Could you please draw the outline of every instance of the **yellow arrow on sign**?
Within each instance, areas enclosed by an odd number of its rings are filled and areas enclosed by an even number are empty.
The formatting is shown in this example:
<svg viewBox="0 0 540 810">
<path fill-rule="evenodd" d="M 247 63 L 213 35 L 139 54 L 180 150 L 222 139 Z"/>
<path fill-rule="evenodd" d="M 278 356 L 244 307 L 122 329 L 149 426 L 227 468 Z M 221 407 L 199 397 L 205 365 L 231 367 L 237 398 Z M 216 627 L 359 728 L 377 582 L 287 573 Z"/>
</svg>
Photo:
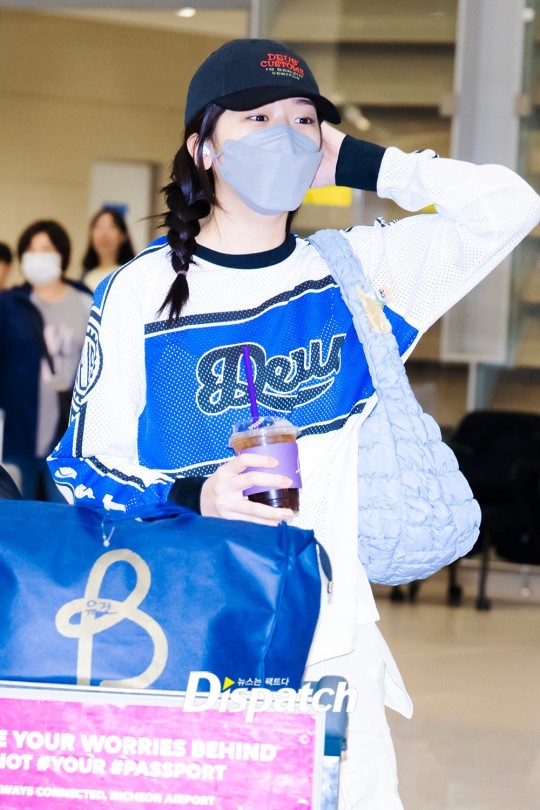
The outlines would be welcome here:
<svg viewBox="0 0 540 810">
<path fill-rule="evenodd" d="M 227 677 L 224 678 L 223 687 L 223 691 L 225 691 L 231 687 L 235 682 L 235 681 Z"/>
</svg>

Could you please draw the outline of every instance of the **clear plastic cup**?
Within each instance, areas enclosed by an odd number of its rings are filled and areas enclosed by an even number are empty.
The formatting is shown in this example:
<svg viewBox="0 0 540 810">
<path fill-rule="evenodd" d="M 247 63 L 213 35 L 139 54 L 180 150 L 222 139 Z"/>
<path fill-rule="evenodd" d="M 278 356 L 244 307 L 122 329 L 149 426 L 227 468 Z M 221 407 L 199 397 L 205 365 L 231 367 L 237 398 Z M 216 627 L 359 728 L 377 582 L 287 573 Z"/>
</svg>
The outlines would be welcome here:
<svg viewBox="0 0 540 810">
<path fill-rule="evenodd" d="M 284 418 L 271 416 L 233 424 L 229 445 L 237 455 L 247 453 L 259 453 L 272 456 L 278 460 L 278 466 L 273 468 L 250 467 L 249 471 L 255 470 L 285 475 L 293 481 L 291 487 L 282 489 L 269 489 L 265 487 L 253 487 L 246 489 L 243 493 L 249 500 L 275 507 L 289 508 L 296 514 L 299 510 L 299 490 L 302 486 L 300 472 L 297 439 L 298 429 Z"/>
</svg>

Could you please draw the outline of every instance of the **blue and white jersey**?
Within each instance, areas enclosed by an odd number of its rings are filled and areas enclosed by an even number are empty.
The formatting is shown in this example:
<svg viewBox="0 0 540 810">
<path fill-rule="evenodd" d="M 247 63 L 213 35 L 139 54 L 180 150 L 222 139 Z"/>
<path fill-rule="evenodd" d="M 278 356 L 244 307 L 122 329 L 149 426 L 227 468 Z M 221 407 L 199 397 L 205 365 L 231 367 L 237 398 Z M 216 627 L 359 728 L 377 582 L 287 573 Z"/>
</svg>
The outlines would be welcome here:
<svg viewBox="0 0 540 810">
<path fill-rule="evenodd" d="M 160 239 L 97 287 L 75 391 L 70 428 L 49 459 L 54 478 L 68 499 L 90 507 L 134 511 L 146 504 L 164 503 L 176 477 L 208 475 L 233 454 L 227 445 L 232 424 L 250 415 L 241 347 L 249 345 L 260 413 L 284 415 L 301 429 L 299 444 L 303 485 L 298 526 L 312 528 L 331 555 L 335 577 L 334 593 L 319 622 L 312 661 L 351 650 L 355 623 L 378 618 L 367 579 L 357 560 L 356 432 L 374 404 L 372 384 L 352 320 L 326 265 L 309 241 L 290 236 L 280 247 L 265 252 L 236 256 L 199 248 L 188 274 L 190 297 L 180 319 L 171 325 L 158 312 L 175 277 L 167 245 Z M 391 225 L 357 226 L 344 233 L 385 306 L 404 357 L 424 331 L 503 259 L 539 220 L 539 196 L 514 173 L 500 166 L 479 166 L 435 157 L 431 151 L 408 155 L 392 147 L 385 152 L 378 180 L 378 193 L 412 212 L 434 203 L 438 213 L 409 216 Z M 351 592 L 357 593 L 357 611 L 351 610 Z"/>
<path fill-rule="evenodd" d="M 61 487 L 91 505 L 139 507 L 143 501 L 162 500 L 176 476 L 208 475 L 233 454 L 228 445 L 232 423 L 249 418 L 249 400 L 242 351 L 245 345 L 250 349 L 259 413 L 285 416 L 300 429 L 300 438 L 339 431 L 354 414 L 361 414 L 373 391 L 364 353 L 336 283 L 311 246 L 291 235 L 279 249 L 258 255 L 256 267 L 252 257 L 221 256 L 217 265 L 211 251 L 200 248 L 189 278 L 192 301 L 199 285 L 211 308 L 197 313 L 191 304 L 171 327 L 166 318 L 154 317 L 170 282 L 168 247 L 163 239 L 150 246 L 143 254 L 103 283 L 97 290 L 88 329 L 88 337 L 76 381 L 71 426 L 53 459 L 66 447 L 75 449 L 70 466 L 57 467 L 55 476 Z M 156 265 L 164 268 L 168 282 L 160 286 L 158 295 L 150 288 L 139 298 L 152 306 L 138 322 L 143 339 L 144 404 L 140 391 L 129 456 L 139 468 L 160 472 L 153 482 L 122 464 L 107 463 L 108 454 L 84 452 L 89 430 L 94 434 L 95 408 L 105 415 L 99 433 L 110 431 L 111 411 L 103 408 L 99 390 L 106 401 L 117 400 L 122 421 L 129 420 L 130 402 L 117 388 L 121 372 L 111 377 L 111 389 L 106 383 L 113 360 L 105 331 L 114 307 L 118 321 L 132 318 L 123 290 L 126 283 L 138 290 L 151 285 Z M 403 353 L 409 349 L 419 332 L 388 306 L 386 310 Z M 244 308 L 218 309 L 218 301 L 246 301 Z M 275 274 L 268 289 L 259 289 L 261 276 L 267 272 Z M 116 339 L 124 345 L 129 329 L 120 330 Z M 124 351 L 117 354 L 120 365 L 129 362 Z M 233 262 L 242 267 L 226 268 L 222 262 Z M 312 265 L 309 275 L 297 269 Z M 290 289 L 282 289 L 288 279 L 294 281 Z M 79 474 L 86 477 L 80 489 Z M 218 285 L 224 281 L 228 295 Z"/>
<path fill-rule="evenodd" d="M 76 381 L 71 426 L 54 457 L 66 446 L 75 449 L 70 467 L 57 468 L 56 477 L 62 488 L 91 505 L 136 507 L 152 499 L 151 490 L 161 500 L 176 476 L 209 475 L 233 453 L 228 446 L 232 423 L 247 418 L 250 410 L 242 349 L 249 346 L 260 414 L 282 414 L 300 429 L 300 438 L 339 431 L 354 414 L 361 414 L 373 390 L 363 351 L 336 283 L 307 243 L 291 235 L 279 249 L 256 255 L 259 266 L 248 267 L 254 258 L 221 256 L 221 261 L 243 265 L 234 269 L 209 261 L 211 252 L 200 247 L 190 275 L 191 300 L 197 285 L 215 309 L 196 313 L 192 303 L 173 325 L 150 309 L 140 323 L 144 349 L 144 405 L 138 395 L 138 416 L 130 458 L 145 470 L 160 471 L 152 483 L 124 465 L 109 464 L 102 454 L 88 455 L 84 449 L 89 435 L 109 430 L 110 413 L 103 409 L 104 419 L 91 417 L 101 388 L 105 400 L 117 395 L 118 375 L 110 378 L 115 391 L 106 388 L 102 375 L 108 376 L 109 341 L 103 341 L 103 324 L 117 301 L 126 301 L 122 288 L 127 282 L 138 290 L 153 278 L 147 268 L 149 262 L 163 264 L 169 281 L 168 248 L 163 239 L 150 246 L 145 253 L 108 279 L 97 290 L 88 329 L 88 337 Z M 246 301 L 246 308 L 217 309 L 215 295 L 217 276 L 233 279 L 234 295 Z M 409 349 L 419 332 L 390 308 L 385 307 L 403 354 Z M 318 272 L 297 274 L 297 254 L 306 253 Z M 267 292 L 259 291 L 262 273 L 276 273 Z M 87 473 L 87 468 L 93 471 L 81 490 L 73 472 Z M 160 298 L 148 288 L 140 300 L 151 299 L 159 308 Z M 115 316 L 119 321 L 129 312 L 124 302 Z M 296 282 L 290 289 L 283 289 L 283 282 L 297 275 Z M 125 409 L 122 421 L 129 418 Z"/>
<path fill-rule="evenodd" d="M 351 415 L 361 412 L 373 389 L 362 349 L 352 325 L 351 317 L 331 276 L 307 280 L 250 308 L 185 316 L 179 319 L 177 327 L 171 330 L 164 319 L 145 325 L 146 404 L 139 420 L 138 433 L 139 459 L 145 466 L 170 470 L 186 475 L 209 475 L 230 453 L 227 448 L 232 423 L 249 416 L 249 399 L 242 353 L 244 345 L 249 347 L 260 414 L 283 415 L 300 429 L 300 437 L 336 431 Z M 417 333 L 404 319 L 389 311 L 404 351 L 410 347 Z M 178 381 L 182 387 L 179 408 L 176 402 Z M 165 433 L 160 426 L 166 422 L 171 426 Z"/>
</svg>

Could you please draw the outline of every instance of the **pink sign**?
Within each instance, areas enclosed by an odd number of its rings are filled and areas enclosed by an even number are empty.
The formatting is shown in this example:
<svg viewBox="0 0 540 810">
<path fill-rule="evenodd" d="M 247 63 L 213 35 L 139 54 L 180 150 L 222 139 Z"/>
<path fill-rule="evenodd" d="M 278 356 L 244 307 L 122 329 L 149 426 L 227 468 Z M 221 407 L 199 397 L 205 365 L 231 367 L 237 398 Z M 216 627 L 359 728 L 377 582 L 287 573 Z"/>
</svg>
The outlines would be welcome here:
<svg viewBox="0 0 540 810">
<path fill-rule="evenodd" d="M 66 700 L 0 697 L 0 807 L 4 810 L 70 810 L 105 807 L 109 810 L 149 808 L 161 805 L 189 807 L 211 807 L 217 810 L 304 810 L 315 807 L 312 797 L 316 767 L 317 738 L 316 716 L 303 713 L 262 712 L 247 723 L 244 714 L 211 709 L 201 712 L 183 712 L 179 705 L 119 705 L 109 693 L 105 699 L 115 702 L 75 702 L 71 696 Z"/>
</svg>

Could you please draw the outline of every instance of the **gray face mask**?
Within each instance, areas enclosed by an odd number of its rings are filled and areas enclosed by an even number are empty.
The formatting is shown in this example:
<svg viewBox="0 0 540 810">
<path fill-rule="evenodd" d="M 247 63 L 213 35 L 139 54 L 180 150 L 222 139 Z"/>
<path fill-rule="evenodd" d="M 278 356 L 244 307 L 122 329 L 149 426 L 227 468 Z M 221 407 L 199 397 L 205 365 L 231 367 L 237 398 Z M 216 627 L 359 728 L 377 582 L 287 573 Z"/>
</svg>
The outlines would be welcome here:
<svg viewBox="0 0 540 810">
<path fill-rule="evenodd" d="M 300 205 L 317 172 L 323 153 L 311 138 L 298 132 L 290 126 L 281 124 L 263 128 L 236 140 L 224 141 L 222 152 L 217 155 L 212 152 L 215 164 L 226 182 L 234 188 L 245 204 L 258 213 L 269 215 L 294 210 Z"/>
</svg>

